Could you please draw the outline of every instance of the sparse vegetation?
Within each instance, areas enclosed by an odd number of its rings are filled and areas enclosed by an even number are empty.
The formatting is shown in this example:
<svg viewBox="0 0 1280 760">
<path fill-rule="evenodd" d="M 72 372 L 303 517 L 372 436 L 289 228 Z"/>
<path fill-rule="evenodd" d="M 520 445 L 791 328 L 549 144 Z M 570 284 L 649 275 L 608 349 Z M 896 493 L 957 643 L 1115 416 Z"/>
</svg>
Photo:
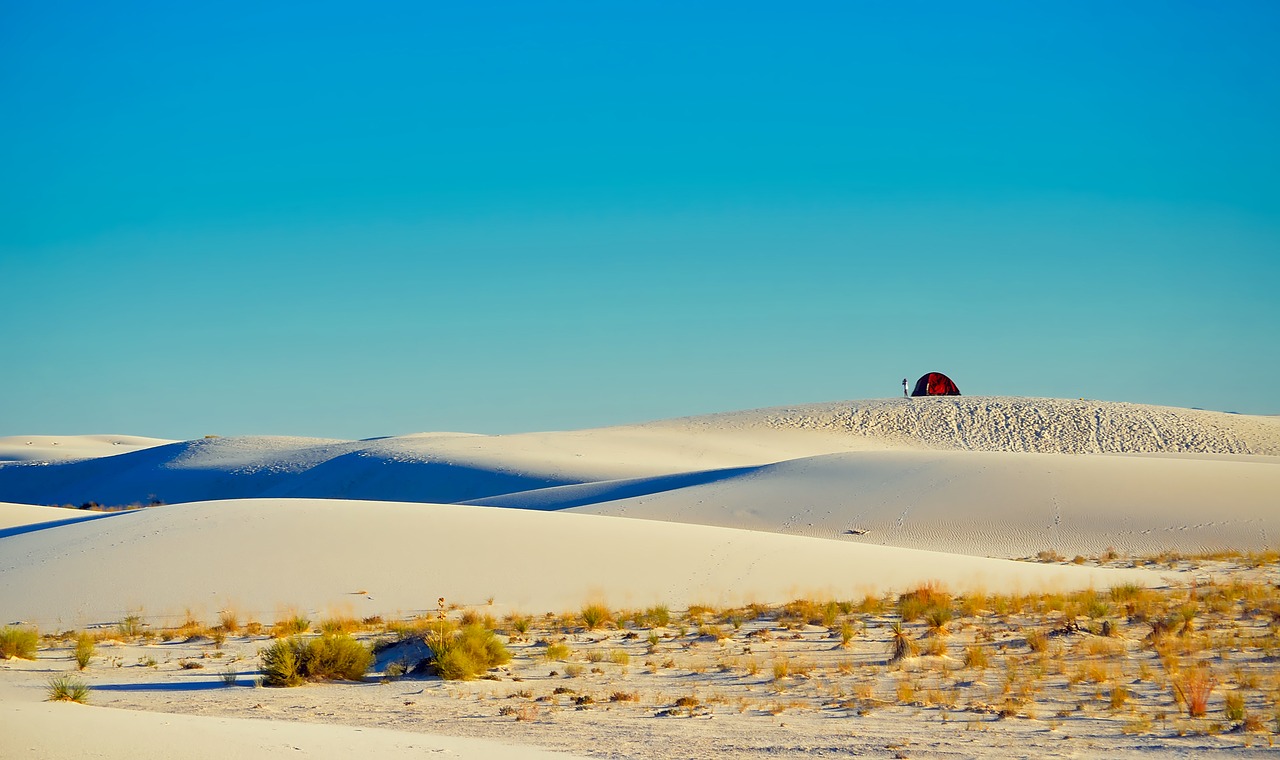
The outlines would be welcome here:
<svg viewBox="0 0 1280 760">
<path fill-rule="evenodd" d="M 591 604 L 582 608 L 580 614 L 585 627 L 589 630 L 593 630 L 599 628 L 612 620 L 612 615 L 609 609 L 605 606 L 601 604 Z"/>
<path fill-rule="evenodd" d="M 93 636 L 86 632 L 80 632 L 77 637 L 76 644 L 73 655 L 79 670 L 83 671 L 88 667 L 95 653 L 95 642 Z"/>
<path fill-rule="evenodd" d="M 427 637 L 427 643 L 433 653 L 437 673 L 445 680 L 469 680 L 477 677 L 490 669 L 507 663 L 511 657 L 505 646 L 493 631 L 481 625 L 474 623 L 457 630 L 437 630 Z"/>
<path fill-rule="evenodd" d="M 343 680 L 354 681 L 362 679 L 374 659 L 368 647 L 346 634 L 320 636 L 308 641 L 297 635 L 276 641 L 261 651 L 261 663 L 264 685 L 286 687 L 297 686 L 309 680 Z"/>
<path fill-rule="evenodd" d="M 48 683 L 47 701 L 67 701 L 86 704 L 91 689 L 85 682 L 75 677 L 63 675 L 52 678 Z"/>
<path fill-rule="evenodd" d="M 34 659 L 39 640 L 39 634 L 36 629 L 7 626 L 0 630 L 0 659 L 18 658 L 23 659 Z"/>
</svg>

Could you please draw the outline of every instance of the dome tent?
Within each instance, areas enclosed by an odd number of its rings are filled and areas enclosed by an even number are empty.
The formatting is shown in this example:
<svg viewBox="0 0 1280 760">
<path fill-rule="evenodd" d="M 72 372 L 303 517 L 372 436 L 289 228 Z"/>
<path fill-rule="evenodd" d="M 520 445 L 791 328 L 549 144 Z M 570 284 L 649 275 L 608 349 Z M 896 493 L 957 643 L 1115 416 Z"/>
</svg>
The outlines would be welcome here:
<svg viewBox="0 0 1280 760">
<path fill-rule="evenodd" d="M 937 372 L 929 372 L 919 378 L 911 394 L 913 396 L 961 395 L 959 390 L 955 383 L 944 374 Z"/>
</svg>

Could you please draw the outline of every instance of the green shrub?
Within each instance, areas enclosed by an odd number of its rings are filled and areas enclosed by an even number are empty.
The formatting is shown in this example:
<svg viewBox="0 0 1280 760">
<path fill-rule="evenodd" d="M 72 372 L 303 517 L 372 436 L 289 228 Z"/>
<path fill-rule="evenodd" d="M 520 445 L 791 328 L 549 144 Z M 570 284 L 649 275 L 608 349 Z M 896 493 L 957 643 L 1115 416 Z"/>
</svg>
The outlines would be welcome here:
<svg viewBox="0 0 1280 760">
<path fill-rule="evenodd" d="M 670 622 L 670 613 L 668 608 L 664 605 L 658 605 L 649 608 L 644 614 L 645 618 L 652 627 L 666 627 Z"/>
<path fill-rule="evenodd" d="M 81 632 L 77 638 L 76 647 L 74 651 L 74 657 L 79 670 L 84 670 L 89 664 L 95 653 L 95 643 L 93 638 L 88 632 Z"/>
<path fill-rule="evenodd" d="M 347 634 L 326 635 L 307 641 L 298 636 L 277 640 L 260 652 L 264 685 L 287 687 L 300 685 L 308 680 L 360 680 L 374 661 L 370 649 Z"/>
<path fill-rule="evenodd" d="M 511 657 L 504 644 L 490 629 L 478 624 L 470 624 L 457 631 L 433 631 L 429 636 L 427 642 L 433 653 L 438 674 L 445 680 L 471 680 L 492 668 L 509 662 Z"/>
<path fill-rule="evenodd" d="M 362 679 L 373 662 L 373 656 L 368 647 L 346 634 L 324 635 L 309 642 L 304 663 L 304 675 L 309 679 L 354 681 Z"/>
<path fill-rule="evenodd" d="M 122 621 L 117 626 L 118 633 L 125 639 L 134 639 L 141 635 L 143 626 L 140 614 L 134 613 L 130 613 L 124 617 Z"/>
<path fill-rule="evenodd" d="M 571 653 L 570 647 L 564 643 L 553 643 L 548 645 L 544 655 L 548 661 L 563 661 L 568 659 Z"/>
<path fill-rule="evenodd" d="M 7 626 L 0 631 L 0 659 L 6 659 L 14 657 L 24 659 L 34 659 L 39 637 L 38 630 L 32 629 Z"/>
<path fill-rule="evenodd" d="M 80 679 L 63 675 L 49 680 L 47 701 L 69 701 L 84 704 L 87 700 L 90 687 Z"/>
<path fill-rule="evenodd" d="M 588 630 L 593 630 L 600 627 L 611 620 L 612 616 L 610 611 L 606 606 L 599 604 L 591 604 L 584 607 L 581 611 L 581 616 L 584 623 Z"/>
<path fill-rule="evenodd" d="M 297 636 L 285 639 L 278 639 L 260 652 L 261 667 L 263 675 L 263 682 L 266 686 L 289 687 L 301 685 L 305 680 L 302 669 L 302 662 L 305 657 L 305 645 Z"/>
</svg>

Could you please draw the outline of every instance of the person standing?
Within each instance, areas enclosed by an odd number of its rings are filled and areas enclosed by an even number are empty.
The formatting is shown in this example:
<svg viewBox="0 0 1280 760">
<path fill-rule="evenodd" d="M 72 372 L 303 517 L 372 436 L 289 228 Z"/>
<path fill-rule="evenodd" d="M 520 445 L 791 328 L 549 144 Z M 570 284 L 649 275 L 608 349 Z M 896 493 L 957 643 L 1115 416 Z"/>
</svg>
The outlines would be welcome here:
<svg viewBox="0 0 1280 760">
<path fill-rule="evenodd" d="M 904 398 L 909 398 L 908 389 L 908 378 L 903 378 L 902 383 Z"/>
</svg>

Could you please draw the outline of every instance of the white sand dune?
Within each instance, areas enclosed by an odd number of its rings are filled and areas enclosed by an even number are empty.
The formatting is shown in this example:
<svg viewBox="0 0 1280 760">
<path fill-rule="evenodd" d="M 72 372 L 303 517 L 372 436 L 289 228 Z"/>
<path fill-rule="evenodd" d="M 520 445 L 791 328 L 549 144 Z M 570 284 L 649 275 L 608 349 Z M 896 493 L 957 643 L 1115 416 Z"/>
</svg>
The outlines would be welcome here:
<svg viewBox="0 0 1280 760">
<path fill-rule="evenodd" d="M 292 605 L 309 612 L 341 612 L 359 616 L 433 610 L 438 596 L 462 604 L 535 612 L 573 610 L 594 599 L 619 607 L 788 601 L 798 597 L 855 598 L 941 579 L 954 589 L 998 591 L 1104 587 L 1120 582 L 1161 585 L 1158 573 L 1033 564 L 724 528 L 598 516 L 450 505 L 283 499 L 207 502 L 160 507 L 8 537 L 0 545 L 0 607 L 6 616 L 57 629 L 112 622 L 134 609 L 153 619 L 180 619 L 188 609 L 208 620 L 227 607 L 269 623 Z"/>
<path fill-rule="evenodd" d="M 441 433 L 352 441 L 280 437 L 213 438 L 174 443 L 118 436 L 21 439 L 54 458 L 0 465 L 0 498 L 36 504 L 97 502 L 111 504 L 292 497 L 475 504 L 578 512 L 786 533 L 854 542 L 996 557 L 1024 557 L 1049 548 L 1065 554 L 1096 554 L 1109 547 L 1128 552 L 1272 547 L 1279 532 L 1280 456 L 1280 419 L 1110 403 L 1037 399 L 955 397 L 848 402 L 750 411 L 595 430 L 499 436 Z M 39 516 L 10 507 L 0 513 L 11 535 L 24 523 L 85 518 L 85 513 Z M 67 461 L 65 452 L 115 452 L 125 446 L 126 453 Z"/>
<path fill-rule="evenodd" d="M 1131 552 L 1271 547 L 1277 541 L 1280 486 L 1280 419 L 1116 403 L 1043 399 L 951 397 L 847 402 L 740 412 L 594 430 L 498 436 L 438 433 L 355 441 L 276 437 L 214 438 L 149 446 L 118 455 L 75 460 L 11 462 L 0 467 L 0 499 L 36 504 L 118 504 L 292 497 L 477 504 L 585 512 L 770 531 L 987 556 L 1018 557 L 1051 548 L 1067 554 L 1095 554 L 1109 547 Z M 96 436 L 83 447 L 113 450 L 112 437 Z"/>
<path fill-rule="evenodd" d="M 93 513 L 75 511 L 54 507 L 0 502 L 0 536 L 15 529 L 24 529 L 33 526 L 71 521 L 93 517 Z"/>
<path fill-rule="evenodd" d="M 435 433 L 356 441 L 277 437 L 210 438 L 181 443 L 121 436 L 0 438 L 0 501 L 0 530 L 0 616 L 54 630 L 111 624 L 136 611 L 153 624 L 178 622 L 189 613 L 209 622 L 223 609 L 267 624 L 295 610 L 311 615 L 397 616 L 435 610 L 436 599 L 503 612 L 569 611 L 596 600 L 617 608 L 785 601 L 799 597 L 849 599 L 940 581 L 955 591 L 1038 591 L 1166 582 L 1159 572 L 1039 564 L 990 558 L 1025 556 L 1050 547 L 1068 556 L 1078 552 L 1274 548 L 1280 525 L 1280 419 L 1091 401 L 964 397 L 859 401 L 749 411 L 594 430 L 499 436 Z M 427 753 L 467 758 L 541 757 L 537 749 L 390 731 L 287 722 L 149 714 L 36 703 L 39 681 L 27 678 L 22 695 L 0 678 L 0 748 L 35 757 L 403 756 Z M 149 503 L 156 499 L 170 505 L 106 514 L 31 505 Z"/>
<path fill-rule="evenodd" d="M 93 758 L 100 760 L 224 760 L 228 758 L 313 758 L 317 760 L 347 760 L 355 756 L 374 760 L 441 756 L 465 760 L 571 760 L 579 756 L 493 741 L 366 727 L 361 728 L 291 721 L 195 716 L 86 706 L 70 703 L 42 703 L 43 697 L 0 680 L 0 756 L 36 759 Z"/>
<path fill-rule="evenodd" d="M 1051 548 L 1067 555 L 1096 555 L 1110 547 L 1129 554 L 1156 553 L 1164 550 L 1261 549 L 1275 546 L 1280 533 L 1280 457 L 1242 457 L 1030 454 L 938 451 L 889 451 L 836 454 L 798 459 L 767 466 L 551 488 L 478 500 L 483 504 L 549 510 L 570 508 L 578 512 L 735 527 L 984 556 L 1023 557 Z"/>
<path fill-rule="evenodd" d="M 173 442 L 169 440 L 121 435 L 90 435 L 56 436 L 39 435 L 35 436 L 10 436 L 0 437 L 0 463 L 33 461 L 48 462 L 94 458 L 121 454 Z"/>
</svg>

